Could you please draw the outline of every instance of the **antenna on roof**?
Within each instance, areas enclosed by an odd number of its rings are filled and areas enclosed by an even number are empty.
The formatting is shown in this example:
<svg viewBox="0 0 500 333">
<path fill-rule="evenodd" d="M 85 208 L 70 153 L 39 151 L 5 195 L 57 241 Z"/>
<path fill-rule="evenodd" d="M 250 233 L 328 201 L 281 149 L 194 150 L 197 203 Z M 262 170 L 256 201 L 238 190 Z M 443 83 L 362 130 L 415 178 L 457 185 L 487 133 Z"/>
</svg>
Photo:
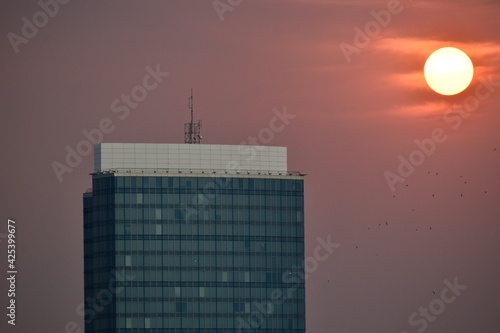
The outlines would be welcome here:
<svg viewBox="0 0 500 333">
<path fill-rule="evenodd" d="M 193 91 L 191 88 L 191 94 L 188 100 L 188 107 L 190 111 L 190 123 L 185 123 L 185 144 L 200 144 L 202 139 L 201 132 L 201 120 L 194 124 L 194 116 L 193 95 Z"/>
</svg>

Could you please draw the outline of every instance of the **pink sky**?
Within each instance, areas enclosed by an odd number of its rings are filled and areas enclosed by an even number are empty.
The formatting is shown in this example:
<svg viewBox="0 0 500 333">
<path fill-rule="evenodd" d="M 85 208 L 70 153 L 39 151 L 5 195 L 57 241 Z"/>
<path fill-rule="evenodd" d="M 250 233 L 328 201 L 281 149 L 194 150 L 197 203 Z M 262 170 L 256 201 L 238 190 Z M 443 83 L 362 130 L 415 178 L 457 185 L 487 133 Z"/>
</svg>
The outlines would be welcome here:
<svg viewBox="0 0 500 333">
<path fill-rule="evenodd" d="M 363 29 L 373 19 L 371 12 L 386 9 L 390 1 L 288 0 L 248 0 L 224 13 L 221 21 L 211 1 L 73 1 L 59 7 L 59 12 L 15 53 L 7 37 L 0 46 L 2 76 L 0 89 L 3 162 L 0 205 L 4 220 L 10 217 L 19 221 L 19 332 L 62 332 L 67 321 L 84 322 L 74 310 L 83 300 L 82 192 L 91 186 L 92 156 L 88 156 L 59 182 L 50 164 L 55 161 L 64 163 L 66 145 L 74 147 L 84 138 L 82 131 L 97 128 L 102 118 L 110 118 L 116 129 L 105 136 L 104 142 L 183 142 L 183 124 L 188 120 L 187 97 L 193 87 L 196 118 L 203 119 L 203 143 L 238 144 L 269 126 L 273 108 L 297 115 L 269 144 L 288 147 L 289 169 L 306 172 L 306 256 L 312 256 L 317 237 L 328 235 L 341 246 L 307 280 L 307 332 L 417 332 L 407 321 L 410 315 L 436 298 L 445 281 L 455 279 L 469 287 L 427 327 L 426 332 L 498 332 L 500 297 L 498 258 L 500 227 L 500 140 L 498 128 L 500 114 L 500 1 L 401 1 L 401 11 L 347 62 L 339 44 L 354 44 L 355 28 Z M 453 97 L 440 96 L 427 87 L 423 75 L 424 60 L 436 49 L 446 46 L 458 47 L 468 54 L 476 67 L 471 87 Z M 383 176 L 386 171 L 397 173 L 400 154 L 406 159 L 417 147 L 413 141 L 431 139 L 433 130 L 441 128 L 447 139 L 392 192 Z M 169 75 L 123 121 L 111 109 L 112 102 L 141 83 L 148 67 L 157 65 Z M 36 1 L 0 3 L 0 28 L 5 37 L 10 32 L 21 34 L 22 16 L 30 19 L 40 8 Z M 458 110 L 490 76 L 489 96 L 480 102 L 476 111 L 449 114 L 449 110 Z M 3 319 L 0 326 L 3 333 L 7 325 Z"/>
</svg>

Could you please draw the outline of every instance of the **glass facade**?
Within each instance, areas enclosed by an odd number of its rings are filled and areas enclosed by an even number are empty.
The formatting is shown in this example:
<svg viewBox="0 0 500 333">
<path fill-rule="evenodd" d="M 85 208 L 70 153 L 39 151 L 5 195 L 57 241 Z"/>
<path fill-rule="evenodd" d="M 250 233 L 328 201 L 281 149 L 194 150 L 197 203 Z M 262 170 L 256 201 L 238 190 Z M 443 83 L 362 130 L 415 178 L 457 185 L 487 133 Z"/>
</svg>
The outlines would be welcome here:
<svg viewBox="0 0 500 333">
<path fill-rule="evenodd" d="M 305 294 L 303 274 L 304 250 L 304 215 L 303 178 L 299 176 L 275 176 L 223 177 L 219 175 L 177 176 L 126 175 L 122 173 L 98 173 L 93 175 L 93 188 L 91 193 L 84 194 L 85 316 L 86 333 L 109 332 L 125 333 L 140 332 L 305 332 Z"/>
</svg>

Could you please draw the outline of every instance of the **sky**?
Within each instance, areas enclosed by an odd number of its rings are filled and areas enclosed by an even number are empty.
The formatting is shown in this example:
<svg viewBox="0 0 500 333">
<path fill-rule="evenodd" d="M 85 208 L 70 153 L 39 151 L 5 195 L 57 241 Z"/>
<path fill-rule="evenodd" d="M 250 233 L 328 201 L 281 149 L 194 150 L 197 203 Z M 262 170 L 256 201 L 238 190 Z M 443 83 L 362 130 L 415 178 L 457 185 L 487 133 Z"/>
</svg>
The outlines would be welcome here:
<svg viewBox="0 0 500 333">
<path fill-rule="evenodd" d="M 16 220 L 17 316 L 15 329 L 2 313 L 1 332 L 61 332 L 83 328 L 83 318 L 78 310 L 83 300 L 83 236 L 82 193 L 91 186 L 92 153 L 86 150 L 87 133 L 101 133 L 103 142 L 182 143 L 184 124 L 189 118 L 187 99 L 193 88 L 195 119 L 202 119 L 203 143 L 236 145 L 251 142 L 288 147 L 288 169 L 305 172 L 305 215 L 307 271 L 306 292 L 307 332 L 376 332 L 497 333 L 500 326 L 500 270 L 497 257 L 500 253 L 500 134 L 500 19 L 500 0 L 462 0 L 342 1 L 338 0 L 100 1 L 60 0 L 59 5 L 45 6 L 51 15 L 38 14 L 43 9 L 37 1 L 4 1 L 0 3 L 1 58 L 0 99 L 1 173 L 0 204 L 1 217 L 0 244 L 3 259 L 7 251 L 7 219 Z M 422 74 L 426 58 L 435 50 L 449 45 L 467 52 L 474 65 L 474 76 L 469 88 L 456 96 L 442 96 L 429 89 Z M 319 238 L 340 244 L 325 261 L 314 257 Z M 276 112 L 287 115 L 285 127 L 266 137 Z M 3 313 L 7 303 L 7 280 L 0 282 Z M 67 149 L 89 153 L 67 163 Z M 125 101 L 129 94 L 138 99 Z M 7 270 L 5 258 L 0 266 Z"/>
</svg>

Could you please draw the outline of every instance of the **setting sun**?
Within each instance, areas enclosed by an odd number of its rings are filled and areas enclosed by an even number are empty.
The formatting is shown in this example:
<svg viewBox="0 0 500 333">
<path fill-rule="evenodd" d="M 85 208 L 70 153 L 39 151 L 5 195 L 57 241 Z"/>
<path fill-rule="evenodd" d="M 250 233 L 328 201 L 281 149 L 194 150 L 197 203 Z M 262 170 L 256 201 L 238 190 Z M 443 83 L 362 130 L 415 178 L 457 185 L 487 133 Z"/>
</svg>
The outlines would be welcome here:
<svg viewBox="0 0 500 333">
<path fill-rule="evenodd" d="M 446 47 L 437 50 L 430 55 L 425 64 L 424 71 L 425 80 L 432 90 L 443 95 L 455 95 L 461 92 L 467 88 L 472 80 L 474 71 L 473 65 L 466 53 L 456 48 L 450 47 Z"/>
</svg>

